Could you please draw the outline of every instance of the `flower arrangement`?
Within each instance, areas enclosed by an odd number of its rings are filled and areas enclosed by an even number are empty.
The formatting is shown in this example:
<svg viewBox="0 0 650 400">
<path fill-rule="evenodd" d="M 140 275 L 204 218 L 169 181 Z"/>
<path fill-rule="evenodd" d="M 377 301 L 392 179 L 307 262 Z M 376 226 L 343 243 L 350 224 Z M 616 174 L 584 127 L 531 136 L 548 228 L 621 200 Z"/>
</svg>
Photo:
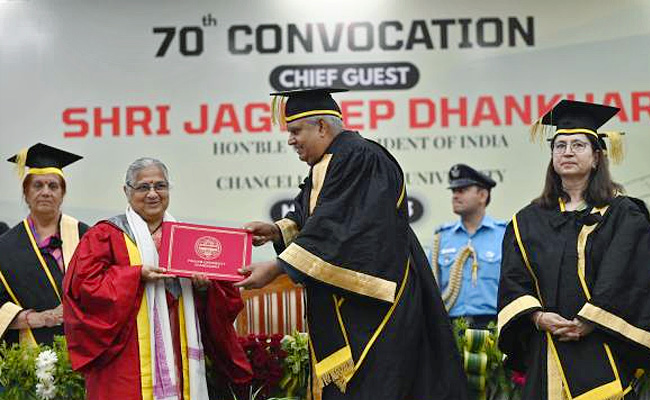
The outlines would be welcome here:
<svg viewBox="0 0 650 400">
<path fill-rule="evenodd" d="M 56 337 L 52 346 L 42 345 L 38 346 L 0 343 L 0 400 L 85 400 L 84 380 L 80 374 L 72 371 L 64 338 Z M 297 400 L 306 398 L 310 372 L 308 334 L 297 332 L 291 335 L 250 335 L 239 339 L 253 367 L 254 377 L 252 386 L 244 391 L 232 392 L 233 399 L 244 400 Z M 520 398 L 520 389 L 526 380 L 524 375 L 506 370 L 502 364 L 503 356 L 497 347 L 496 331 L 491 329 L 485 350 L 488 357 L 487 399 L 507 399 L 512 400 Z M 465 335 L 459 334 L 469 328 L 464 320 L 457 320 L 454 326 L 459 351 L 465 348 Z M 641 399 L 650 399 L 650 379 L 647 374 L 641 378 L 637 388 Z M 221 395 L 215 398 L 227 398 Z"/>
<path fill-rule="evenodd" d="M 36 346 L 29 344 L 17 344 L 9 345 L 4 341 L 0 346 L 0 384 L 5 389 L 0 392 L 0 400 L 21 400 L 25 399 L 46 400 L 81 400 L 85 399 L 85 390 L 83 377 L 71 369 L 64 337 L 56 337 L 52 346 L 42 345 Z"/>
<path fill-rule="evenodd" d="M 232 399 L 237 400 L 254 400 L 258 399 L 281 400 L 297 400 L 305 398 L 309 380 L 309 356 L 308 333 L 295 332 L 294 334 L 285 336 L 277 335 L 253 334 L 238 338 L 253 369 L 253 380 L 249 388 L 232 388 Z"/>
<path fill-rule="evenodd" d="M 488 328 L 489 332 L 484 350 L 487 356 L 486 391 L 488 399 L 503 399 L 516 400 L 521 398 L 521 388 L 526 379 L 524 375 L 507 370 L 503 364 L 504 356 L 498 348 L 497 343 L 497 337 L 496 328 L 492 322 Z M 467 321 L 462 318 L 458 318 L 454 322 L 453 330 L 457 345 L 462 358 L 464 354 L 463 350 L 466 346 L 466 337 L 464 333 L 469 327 Z"/>
<path fill-rule="evenodd" d="M 256 335 L 252 334 L 245 337 L 240 337 L 240 342 L 251 364 L 253 371 L 252 391 L 263 398 L 267 398 L 272 396 L 281 394 L 281 390 L 279 384 L 283 376 L 283 370 L 284 360 L 287 354 L 281 345 L 282 335 L 269 335 L 262 334 Z"/>
</svg>

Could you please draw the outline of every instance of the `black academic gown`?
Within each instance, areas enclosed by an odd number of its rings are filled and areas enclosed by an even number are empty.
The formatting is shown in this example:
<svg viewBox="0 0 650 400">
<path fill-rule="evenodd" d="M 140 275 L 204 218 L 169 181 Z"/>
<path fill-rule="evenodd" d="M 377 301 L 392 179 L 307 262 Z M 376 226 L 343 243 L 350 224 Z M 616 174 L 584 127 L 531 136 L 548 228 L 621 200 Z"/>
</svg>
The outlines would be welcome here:
<svg viewBox="0 0 650 400">
<path fill-rule="evenodd" d="M 533 203 L 517 213 L 507 229 L 503 244 L 503 253 L 498 303 L 500 336 L 499 345 L 513 368 L 528 373 L 523 399 L 546 400 L 560 399 L 562 389 L 569 399 L 601 400 L 633 396 L 630 387 L 638 370 L 650 367 L 650 223 L 645 205 L 635 199 L 619 196 L 606 207 L 592 208 L 579 212 L 561 212 L 559 208 L 547 210 Z M 567 319 L 580 318 L 597 325 L 593 332 L 578 341 L 560 342 L 547 333 L 536 330 L 530 316 L 536 309 L 557 313 Z"/>
<path fill-rule="evenodd" d="M 0 237 L 0 336 L 2 340 L 11 343 L 22 341 L 51 344 L 55 335 L 64 335 L 63 326 L 18 330 L 7 329 L 9 325 L 22 309 L 32 309 L 38 312 L 57 307 L 61 304 L 61 293 L 63 274 L 56 261 L 48 252 L 39 250 L 28 224 L 27 220 L 24 220 Z M 80 238 L 88 229 L 87 225 L 68 216 L 62 214 L 59 230 L 65 266 L 69 261 Z"/>
<path fill-rule="evenodd" d="M 276 223 L 281 228 L 283 243 L 275 243 L 280 262 L 292 279 L 306 286 L 308 327 L 311 340 L 312 365 L 316 376 L 314 385 L 324 386 L 323 399 L 372 399 L 393 400 L 416 399 L 466 399 L 465 380 L 448 317 L 425 255 L 408 223 L 406 193 L 402 170 L 392 156 L 380 145 L 364 139 L 356 132 L 345 131 L 337 136 L 320 161 L 313 166 L 295 201 L 295 210 Z"/>
</svg>

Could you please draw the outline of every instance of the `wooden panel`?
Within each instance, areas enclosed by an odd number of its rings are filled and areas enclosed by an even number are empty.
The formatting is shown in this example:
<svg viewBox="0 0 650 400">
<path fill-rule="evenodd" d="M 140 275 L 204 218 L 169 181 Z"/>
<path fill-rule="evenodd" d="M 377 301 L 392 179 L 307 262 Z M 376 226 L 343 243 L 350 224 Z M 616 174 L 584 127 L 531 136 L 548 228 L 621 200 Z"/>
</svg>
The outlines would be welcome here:
<svg viewBox="0 0 650 400">
<path fill-rule="evenodd" d="M 269 334 L 277 333 L 282 334 L 291 334 L 295 330 L 304 331 L 303 296 L 302 287 L 293 283 L 287 275 L 283 274 L 268 285 L 261 289 L 242 290 L 241 295 L 245 305 L 235 323 L 238 334 L 244 336 L 251 333 L 258 334 L 262 333 Z M 292 312 L 284 309 L 286 305 L 294 302 L 284 298 L 284 294 L 292 296 L 295 303 L 295 321 L 291 316 Z M 285 318 L 289 319 L 292 324 L 285 324 Z M 293 325 L 288 328 L 284 325 Z M 259 315 L 250 315 L 254 313 Z M 250 321 L 254 321 L 251 325 Z"/>
</svg>

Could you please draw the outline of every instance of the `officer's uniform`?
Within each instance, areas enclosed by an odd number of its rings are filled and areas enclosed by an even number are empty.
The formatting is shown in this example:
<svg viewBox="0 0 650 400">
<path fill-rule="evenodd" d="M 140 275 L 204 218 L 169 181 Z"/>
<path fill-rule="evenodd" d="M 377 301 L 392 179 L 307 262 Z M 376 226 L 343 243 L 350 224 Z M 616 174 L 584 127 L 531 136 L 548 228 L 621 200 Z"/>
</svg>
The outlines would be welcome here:
<svg viewBox="0 0 650 400">
<path fill-rule="evenodd" d="M 501 246 L 506 226 L 505 221 L 499 221 L 485 215 L 479 227 L 472 236 L 468 233 L 460 220 L 442 225 L 435 232 L 429 259 L 442 291 L 443 299 L 451 317 L 465 317 L 473 328 L 485 328 L 490 321 L 496 321 L 497 307 L 497 295 L 500 272 L 501 254 Z M 464 164 L 456 164 L 449 172 L 450 189 L 476 185 L 490 189 L 497 184 L 494 180 Z"/>
</svg>

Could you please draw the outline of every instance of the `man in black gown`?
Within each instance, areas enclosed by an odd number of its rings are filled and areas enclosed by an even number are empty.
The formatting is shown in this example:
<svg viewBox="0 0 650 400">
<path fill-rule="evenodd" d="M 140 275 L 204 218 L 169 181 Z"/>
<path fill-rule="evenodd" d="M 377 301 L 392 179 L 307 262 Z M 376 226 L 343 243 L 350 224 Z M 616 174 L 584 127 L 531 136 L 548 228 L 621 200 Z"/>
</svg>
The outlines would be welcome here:
<svg viewBox="0 0 650 400">
<path fill-rule="evenodd" d="M 315 89 L 274 94 L 289 100 L 277 109 L 289 132 L 289 143 L 297 152 L 300 159 L 310 165 L 310 172 L 294 202 L 295 210 L 274 224 L 254 222 L 247 225 L 254 235 L 255 244 L 273 241 L 279 256 L 275 261 L 254 264 L 244 268 L 242 273 L 251 275 L 239 285 L 248 288 L 262 287 L 284 272 L 306 288 L 308 321 L 314 385 L 323 389 L 323 399 L 371 399 L 394 400 L 417 399 L 466 399 L 465 380 L 446 311 L 425 255 L 408 222 L 405 179 L 399 164 L 383 147 L 343 128 L 341 111 L 331 96 L 332 89 Z"/>
</svg>

